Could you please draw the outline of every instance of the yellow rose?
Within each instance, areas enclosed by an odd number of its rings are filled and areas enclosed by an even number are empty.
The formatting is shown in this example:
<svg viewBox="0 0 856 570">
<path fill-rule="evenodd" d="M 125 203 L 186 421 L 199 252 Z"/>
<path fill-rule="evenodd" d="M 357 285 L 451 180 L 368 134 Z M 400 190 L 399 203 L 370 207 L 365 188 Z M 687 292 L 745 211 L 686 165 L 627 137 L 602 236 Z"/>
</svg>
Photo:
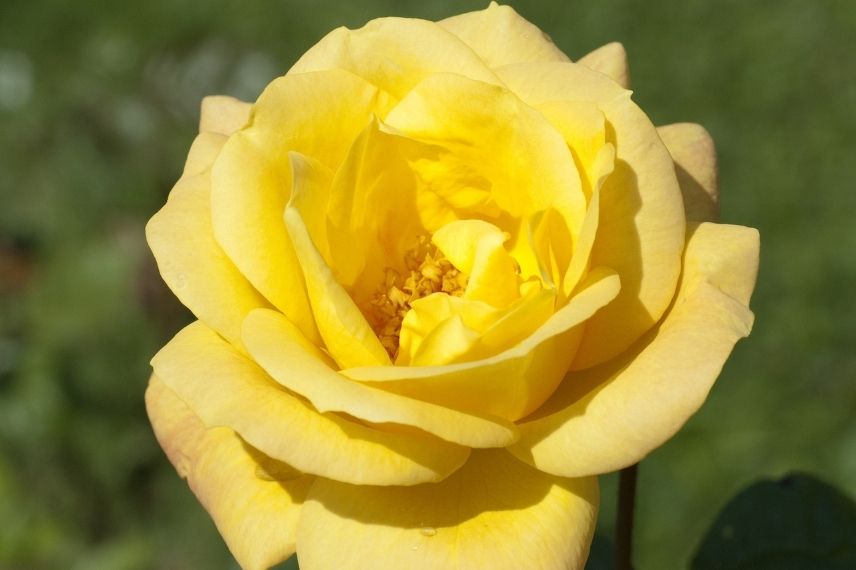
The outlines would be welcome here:
<svg viewBox="0 0 856 570">
<path fill-rule="evenodd" d="M 629 96 L 624 50 L 611 43 L 572 63 L 545 35 L 506 6 L 434 22 L 384 17 L 358 30 L 336 29 L 307 52 L 286 75 L 271 82 L 253 106 L 223 96 L 203 100 L 200 132 L 169 200 L 147 225 L 147 238 L 165 281 L 197 318 L 156 354 L 146 400 L 155 433 L 170 459 L 212 517 L 242 568 L 266 568 L 297 552 L 302 569 L 554 569 L 584 566 L 599 504 L 596 475 L 635 463 L 674 434 L 703 401 L 735 342 L 749 333 L 753 316 L 747 306 L 757 271 L 758 235 L 752 228 L 715 224 L 717 187 L 713 144 L 703 128 L 688 123 L 656 128 Z"/>
</svg>

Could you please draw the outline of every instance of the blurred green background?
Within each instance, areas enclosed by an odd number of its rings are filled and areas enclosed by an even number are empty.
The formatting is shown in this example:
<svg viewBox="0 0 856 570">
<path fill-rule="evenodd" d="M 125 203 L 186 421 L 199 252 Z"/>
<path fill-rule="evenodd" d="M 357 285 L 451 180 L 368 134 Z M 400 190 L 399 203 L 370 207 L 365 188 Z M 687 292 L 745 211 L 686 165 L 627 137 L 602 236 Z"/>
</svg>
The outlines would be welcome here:
<svg viewBox="0 0 856 570">
<path fill-rule="evenodd" d="M 144 241 L 143 227 L 177 179 L 197 124 L 199 100 L 206 94 L 224 93 L 250 100 L 328 30 L 340 25 L 357 27 L 375 16 L 398 15 L 434 19 L 485 6 L 486 2 L 419 1 L 297 2 L 153 0 L 130 3 L 3 0 L 0 6 L 0 569 L 235 569 L 212 523 L 159 450 L 146 420 L 142 399 L 152 354 L 190 318 L 161 283 Z M 723 221 L 759 227 L 762 237 L 762 266 L 753 306 L 758 318 L 752 338 L 739 344 L 703 410 L 674 438 L 641 465 L 635 558 L 640 569 L 684 568 L 719 509 L 741 488 L 753 480 L 800 468 L 856 494 L 856 96 L 856 3 L 851 0 L 556 1 L 513 3 L 517 10 L 544 29 L 572 58 L 613 39 L 623 41 L 630 55 L 634 98 L 658 124 L 688 120 L 706 125 L 719 149 Z M 614 516 L 616 478 L 605 477 L 598 549 L 608 548 Z"/>
</svg>

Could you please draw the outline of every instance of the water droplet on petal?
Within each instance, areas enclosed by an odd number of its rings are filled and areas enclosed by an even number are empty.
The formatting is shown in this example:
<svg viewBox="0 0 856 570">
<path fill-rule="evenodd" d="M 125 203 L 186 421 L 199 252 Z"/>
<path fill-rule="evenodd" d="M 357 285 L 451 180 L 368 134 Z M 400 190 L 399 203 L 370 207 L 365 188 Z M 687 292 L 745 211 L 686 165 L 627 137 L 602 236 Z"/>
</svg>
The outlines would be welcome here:
<svg viewBox="0 0 856 570">
<path fill-rule="evenodd" d="M 435 536 L 437 533 L 437 529 L 433 527 L 426 527 L 428 526 L 420 528 L 420 532 L 423 536 L 430 537 Z"/>
</svg>

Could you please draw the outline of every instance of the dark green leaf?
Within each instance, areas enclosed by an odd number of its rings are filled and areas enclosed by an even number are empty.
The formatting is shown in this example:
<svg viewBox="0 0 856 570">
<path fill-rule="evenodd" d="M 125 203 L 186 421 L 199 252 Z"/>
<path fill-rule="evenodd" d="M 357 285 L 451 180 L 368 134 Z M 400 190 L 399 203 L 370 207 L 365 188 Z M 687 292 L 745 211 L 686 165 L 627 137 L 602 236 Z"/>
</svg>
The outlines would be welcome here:
<svg viewBox="0 0 856 570">
<path fill-rule="evenodd" d="M 845 570 L 856 568 L 856 503 L 833 487 L 809 475 L 803 474 L 791 474 L 778 481 L 765 480 L 753 484 L 741 492 L 723 509 L 704 539 L 692 563 L 693 570 L 780 569 Z"/>
</svg>

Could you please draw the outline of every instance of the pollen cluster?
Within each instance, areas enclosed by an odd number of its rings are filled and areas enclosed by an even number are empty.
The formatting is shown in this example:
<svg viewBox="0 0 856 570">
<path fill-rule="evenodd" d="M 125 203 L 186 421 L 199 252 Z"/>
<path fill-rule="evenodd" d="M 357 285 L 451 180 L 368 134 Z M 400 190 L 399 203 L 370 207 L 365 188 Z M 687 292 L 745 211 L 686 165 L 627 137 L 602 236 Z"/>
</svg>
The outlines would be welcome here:
<svg viewBox="0 0 856 570">
<path fill-rule="evenodd" d="M 467 276 L 452 265 L 431 241 L 430 236 L 418 236 L 416 245 L 405 253 L 404 260 L 405 272 L 386 267 L 384 279 L 363 311 L 368 321 L 383 346 L 394 361 L 398 354 L 400 333 L 403 320 L 413 302 L 429 295 L 440 292 L 455 296 L 462 296 L 467 286 Z"/>
</svg>

